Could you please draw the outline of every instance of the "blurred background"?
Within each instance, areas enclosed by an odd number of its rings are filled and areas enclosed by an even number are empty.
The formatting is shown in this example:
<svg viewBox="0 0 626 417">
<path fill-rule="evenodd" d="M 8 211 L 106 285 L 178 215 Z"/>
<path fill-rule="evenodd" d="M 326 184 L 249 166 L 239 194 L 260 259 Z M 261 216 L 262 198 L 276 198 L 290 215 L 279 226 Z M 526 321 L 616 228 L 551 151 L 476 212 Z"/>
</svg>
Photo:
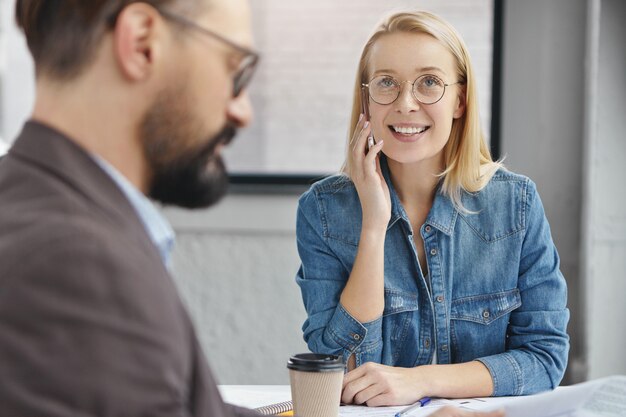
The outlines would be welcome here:
<svg viewBox="0 0 626 417">
<path fill-rule="evenodd" d="M 299 265 L 295 241 L 296 200 L 311 179 L 338 171 L 343 160 L 356 68 L 361 49 L 378 20 L 393 11 L 424 9 L 441 15 L 455 26 L 468 44 L 478 79 L 482 121 L 495 155 L 504 156 L 507 168 L 531 177 L 538 185 L 569 287 L 571 353 L 565 384 L 617 373 L 626 374 L 626 302 L 626 136 L 626 27 L 626 2 L 619 0 L 425 0 L 421 1 L 335 0 L 303 1 L 251 0 L 257 45 L 263 54 L 262 65 L 251 87 L 256 122 L 239 136 L 226 154 L 236 187 L 217 207 L 201 211 L 162 209 L 177 231 L 174 276 L 195 322 L 204 348 L 220 384 L 287 384 L 288 378 L 285 363 L 290 354 L 307 350 L 300 331 L 305 315 L 294 276 Z M 33 68 L 23 38 L 13 24 L 14 0 L 0 0 L 0 153 L 11 144 L 31 110 L 34 95 Z"/>
</svg>

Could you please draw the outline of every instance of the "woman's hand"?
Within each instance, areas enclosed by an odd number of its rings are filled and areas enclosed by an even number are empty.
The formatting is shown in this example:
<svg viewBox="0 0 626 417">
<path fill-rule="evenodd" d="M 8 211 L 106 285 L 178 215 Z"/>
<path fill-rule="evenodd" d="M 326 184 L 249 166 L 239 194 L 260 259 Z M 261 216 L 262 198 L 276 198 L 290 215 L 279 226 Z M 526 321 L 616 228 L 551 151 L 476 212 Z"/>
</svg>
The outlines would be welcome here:
<svg viewBox="0 0 626 417">
<path fill-rule="evenodd" d="M 419 368 L 407 368 L 393 367 L 369 362 L 349 372 L 344 377 L 341 401 L 345 404 L 365 404 L 369 406 L 384 406 L 412 404 L 428 394 L 425 382 L 419 378 Z"/>
<path fill-rule="evenodd" d="M 398 405 L 409 405 L 426 396 L 448 398 L 486 397 L 493 394 L 493 382 L 489 371 L 484 364 L 476 360 L 459 364 L 426 365 L 409 368 L 393 367 L 369 362 L 349 372 L 344 376 L 342 397 L 342 401 L 347 404 L 365 404 L 369 406 Z"/>
<path fill-rule="evenodd" d="M 384 145 L 382 140 L 377 143 L 366 153 L 367 139 L 371 134 L 371 125 L 361 116 L 353 137 L 350 142 L 353 165 L 351 175 L 360 199 L 363 215 L 363 229 L 371 228 L 375 230 L 386 229 L 391 215 L 391 206 L 389 190 L 381 171 L 378 155 Z"/>
</svg>

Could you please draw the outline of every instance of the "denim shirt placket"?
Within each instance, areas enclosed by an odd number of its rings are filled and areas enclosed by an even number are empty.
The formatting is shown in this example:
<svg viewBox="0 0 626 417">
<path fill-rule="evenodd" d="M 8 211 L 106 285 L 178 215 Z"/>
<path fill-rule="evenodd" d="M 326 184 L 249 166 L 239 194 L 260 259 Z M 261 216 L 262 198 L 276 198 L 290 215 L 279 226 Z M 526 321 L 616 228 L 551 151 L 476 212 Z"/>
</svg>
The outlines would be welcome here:
<svg viewBox="0 0 626 417">
<path fill-rule="evenodd" d="M 428 363 L 432 361 L 433 350 L 436 349 L 436 334 L 434 321 L 434 316 L 435 312 L 433 306 L 431 290 L 427 282 L 418 259 L 416 247 L 410 222 L 406 221 L 409 231 L 407 238 L 412 249 L 414 264 L 419 275 L 420 299 L 420 304 L 427 307 L 427 314 L 420 314 L 420 329 L 419 354 L 416 360 L 416 366 L 422 363 Z M 430 265 L 427 258 L 427 264 L 430 269 Z M 424 240 L 425 246 L 426 249 L 426 240 Z"/>
<path fill-rule="evenodd" d="M 383 175 L 390 191 L 393 210 L 396 216 L 403 220 L 407 232 L 403 234 L 409 242 L 412 251 L 415 268 L 419 275 L 420 299 L 420 304 L 428 306 L 428 314 L 421 314 L 419 349 L 419 353 L 416 359 L 416 365 L 423 363 L 430 363 L 435 349 L 437 356 L 437 362 L 446 364 L 451 362 L 450 354 L 449 325 L 449 302 L 446 289 L 441 256 L 441 244 L 438 237 L 439 225 L 430 223 L 431 218 L 437 219 L 437 212 L 438 204 L 434 203 L 424 223 L 419 230 L 423 241 L 429 275 L 430 286 L 427 282 L 418 259 L 411 223 L 401 203 L 391 180 L 388 166 L 385 159 L 381 165 Z M 436 203 L 441 196 L 436 195 L 435 199 Z"/>
<path fill-rule="evenodd" d="M 434 348 L 437 349 L 437 362 L 446 364 L 450 362 L 449 333 L 448 300 L 445 294 L 447 293 L 445 288 L 441 256 L 441 247 L 436 229 L 426 222 L 421 230 L 429 273 L 431 297 L 435 327 L 435 344 Z M 430 232 L 426 232 L 427 227 Z"/>
</svg>

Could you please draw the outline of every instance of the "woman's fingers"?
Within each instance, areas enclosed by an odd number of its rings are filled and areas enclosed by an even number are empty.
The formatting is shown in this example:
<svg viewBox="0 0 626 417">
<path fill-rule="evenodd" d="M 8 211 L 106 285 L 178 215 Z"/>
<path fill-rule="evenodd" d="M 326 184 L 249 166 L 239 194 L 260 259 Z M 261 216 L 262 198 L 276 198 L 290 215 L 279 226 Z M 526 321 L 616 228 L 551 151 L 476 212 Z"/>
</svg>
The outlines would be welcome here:
<svg viewBox="0 0 626 417">
<path fill-rule="evenodd" d="M 364 166 L 365 164 L 366 170 L 369 171 L 374 172 L 378 170 L 378 166 L 377 160 L 378 162 L 377 154 L 382 150 L 383 146 L 383 140 L 381 140 L 370 148 L 368 153 L 365 157 Z M 369 167 L 374 168 L 371 170 L 367 169 Z"/>
<path fill-rule="evenodd" d="M 369 124 L 369 122 L 363 118 L 363 114 L 361 114 L 358 122 L 357 123 L 354 133 L 351 139 L 350 140 L 350 146 L 353 150 L 355 145 L 355 144 L 360 136 L 364 129 L 366 124 Z"/>
<path fill-rule="evenodd" d="M 358 397 L 360 393 L 369 388 L 374 382 L 374 380 L 366 374 L 345 384 L 342 393 L 341 399 L 342 403 L 346 404 L 350 404 L 355 403 L 355 401 Z"/>
<path fill-rule="evenodd" d="M 366 140 L 368 136 L 371 132 L 371 127 L 369 121 L 365 121 L 362 128 L 355 136 L 354 142 L 352 146 L 353 159 L 358 166 L 362 161 L 365 156 L 365 148 Z"/>
<path fill-rule="evenodd" d="M 355 133 L 352 138 L 350 138 L 349 146 L 350 144 L 351 148 L 357 136 L 358 136 L 358 132 L 362 129 L 363 115 L 364 114 L 360 114 L 355 130 Z"/>
<path fill-rule="evenodd" d="M 365 373 L 365 368 L 362 366 L 360 366 L 350 371 L 344 375 L 343 383 L 342 388 L 343 389 L 350 383 L 359 378 Z"/>
<path fill-rule="evenodd" d="M 358 392 L 354 395 L 353 402 L 355 404 L 366 404 L 369 406 L 373 399 L 382 394 L 383 389 L 381 384 L 374 383 Z"/>
</svg>

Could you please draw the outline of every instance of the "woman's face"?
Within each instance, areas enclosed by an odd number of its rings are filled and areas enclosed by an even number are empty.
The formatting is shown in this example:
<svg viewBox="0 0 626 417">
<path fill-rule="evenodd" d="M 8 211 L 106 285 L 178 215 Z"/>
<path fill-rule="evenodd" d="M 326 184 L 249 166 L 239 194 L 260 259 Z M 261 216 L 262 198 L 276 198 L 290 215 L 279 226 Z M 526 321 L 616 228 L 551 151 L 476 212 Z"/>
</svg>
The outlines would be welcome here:
<svg viewBox="0 0 626 417">
<path fill-rule="evenodd" d="M 391 76 L 401 85 L 400 94 L 393 103 L 385 105 L 377 103 L 369 99 L 372 130 L 376 140 L 384 140 L 383 151 L 387 157 L 400 163 L 411 163 L 430 161 L 439 165 L 442 161 L 442 151 L 449 138 L 453 119 L 462 117 L 465 107 L 464 91 L 460 84 L 446 86 L 444 95 L 437 103 L 425 105 L 416 100 L 412 92 L 412 83 L 419 77 L 425 75 L 434 75 L 447 84 L 457 83 L 456 67 L 453 55 L 436 39 L 426 34 L 406 33 L 396 33 L 383 36 L 372 46 L 369 64 L 370 81 L 380 75 Z M 426 88 L 437 80 L 431 77 L 424 77 Z M 383 85 L 390 85 L 388 78 L 383 78 Z"/>
</svg>

